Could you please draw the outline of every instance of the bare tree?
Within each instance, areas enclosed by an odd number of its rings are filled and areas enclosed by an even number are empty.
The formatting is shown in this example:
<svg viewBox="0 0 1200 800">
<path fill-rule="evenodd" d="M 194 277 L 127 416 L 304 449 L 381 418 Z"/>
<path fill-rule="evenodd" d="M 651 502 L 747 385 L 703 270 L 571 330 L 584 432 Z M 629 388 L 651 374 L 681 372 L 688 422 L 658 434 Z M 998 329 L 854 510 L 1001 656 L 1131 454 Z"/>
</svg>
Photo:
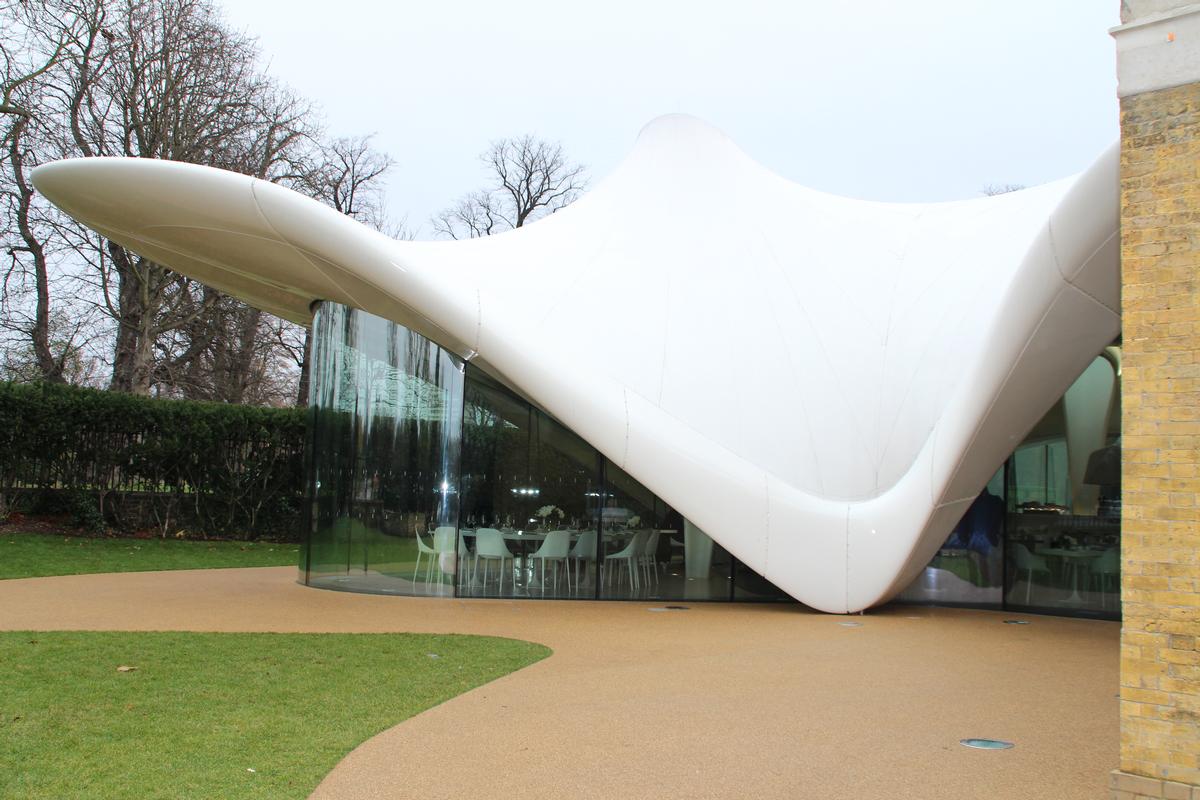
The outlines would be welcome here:
<svg viewBox="0 0 1200 800">
<path fill-rule="evenodd" d="M 269 180 L 284 180 L 305 172 L 313 138 L 312 108 L 260 72 L 256 42 L 225 27 L 210 0 L 103 0 L 84 19 L 80 45 L 73 53 L 65 86 L 69 155 L 112 155 L 167 159 L 218 166 Z M 214 345 L 215 337 L 227 331 L 230 308 L 214 309 L 229 299 L 125 248 L 79 229 L 70 240 L 88 266 L 101 308 L 115 323 L 111 388 L 145 394 L 157 386 L 190 396 L 194 389 L 171 384 L 184 375 L 197 376 L 191 364 L 209 346 L 240 348 L 241 332 L 258 329 L 263 313 L 243 306 L 234 341 Z M 243 392 L 228 388 L 245 382 L 244 376 L 203 393 L 236 402 Z M 246 366 L 253 358 L 247 351 L 232 357 L 229 364 Z"/>
<path fill-rule="evenodd" d="M 54 355 L 58 381 L 71 384 L 98 387 L 103 383 L 103 366 L 99 358 L 81 343 L 81 330 L 85 327 L 78 316 L 60 310 L 61 304 L 57 304 L 50 317 L 48 328 L 49 346 Z M 34 343 L 26 336 L 17 336 L 5 341 L 0 349 L 0 380 L 22 382 L 33 382 L 50 380 L 44 373 L 34 348 Z M 5 308 L 5 318 L 13 312 Z"/>
<path fill-rule="evenodd" d="M 305 110 L 257 72 L 257 48 L 251 39 L 229 32 L 208 0 L 123 0 L 108 27 L 101 19 L 92 25 L 101 35 L 91 39 L 75 61 L 70 89 L 69 129 L 79 155 L 115 155 L 171 159 L 261 174 L 268 172 L 290 144 L 303 136 L 287 124 L 303 118 Z M 157 379 L 174 372 L 174 367 L 195 357 L 206 341 L 193 339 L 181 352 L 170 353 L 159 347 L 163 339 L 186 327 L 210 310 L 220 295 L 197 287 L 190 280 L 111 241 L 86 236 L 79 250 L 91 265 L 105 310 L 116 323 L 111 388 L 146 394 Z M 177 363 L 161 369 L 164 355 Z"/>
<path fill-rule="evenodd" d="M 42 162 L 78 156 L 119 156 L 168 159 L 221 167 L 295 188 L 390 234 L 407 236 L 404 227 L 387 222 L 380 178 L 393 162 L 370 147 L 369 137 L 323 141 L 313 106 L 264 74 L 255 41 L 225 27 L 213 0 L 0 0 L 0 231 L 2 251 L 0 294 L 0 374 L 20 378 L 92 380 L 97 346 L 109 346 L 112 389 L 232 402 L 291 402 L 297 375 L 307 369 L 302 330 L 141 256 L 74 222 L 41 200 L 30 186 L 29 171 Z"/>
<path fill-rule="evenodd" d="M 236 403 L 279 405 L 291 402 L 295 377 L 287 368 L 291 353 L 282 343 L 277 330 L 290 324 L 209 287 L 184 279 L 179 289 L 181 302 L 174 315 L 177 325 L 163 327 L 156 339 L 153 382 L 159 392 L 190 398 Z M 312 174 L 322 168 L 323 149 L 314 143 L 317 132 L 309 121 L 313 116 L 312 107 L 283 88 L 268 85 L 255 100 L 254 122 L 222 157 L 223 167 L 304 190 Z"/>
<path fill-rule="evenodd" d="M 202 287 L 204 310 L 189 323 L 166 334 L 156 344 L 157 355 L 154 380 L 158 394 L 192 399 L 277 406 L 292 404 L 295 394 L 295 370 L 287 367 L 290 353 L 279 338 L 279 329 L 291 324 L 208 287 Z"/>
<path fill-rule="evenodd" d="M 383 179 L 395 162 L 386 154 L 372 149 L 371 136 L 333 139 L 321 147 L 316 165 L 297 188 L 338 211 L 394 238 L 408 239 L 412 236 L 403 221 L 393 223 L 387 216 L 384 195 Z M 299 378 L 296 399 L 297 405 L 307 405 L 309 396 L 310 359 L 312 351 L 311 328 L 304 329 L 302 333 L 296 325 L 289 328 L 286 323 L 277 330 L 277 341 L 292 357 L 299 370 Z"/>
<path fill-rule="evenodd" d="M 385 231 L 389 226 L 385 212 L 382 178 L 396 163 L 387 155 L 373 149 L 370 136 L 332 139 L 320 148 L 318 163 L 300 183 L 298 188 L 338 211 L 378 230 Z"/>
<path fill-rule="evenodd" d="M 518 138 L 498 140 L 480 157 L 492 179 L 490 187 L 468 194 L 430 220 L 437 234 L 451 239 L 476 238 L 521 227 L 572 203 L 583 193 L 587 181 L 585 168 L 568 160 L 560 145 L 527 135 Z"/>
<path fill-rule="evenodd" d="M 53 382 L 64 382 L 68 362 L 80 361 L 79 335 L 83 319 L 73 332 L 60 315 L 53 342 L 51 334 L 51 233 L 29 180 L 29 171 L 47 157 L 46 141 L 54 135 L 50 121 L 57 107 L 55 88 L 66 64 L 87 32 L 80 13 L 92 10 L 89 3 L 77 4 L 60 0 L 44 0 L 38 3 L 0 2 L 0 127 L 0 200 L 3 204 L 3 249 L 9 258 L 0 282 L 0 327 L 16 338 L 14 351 L 32 355 L 20 372 Z M 26 295 L 32 295 L 32 304 L 25 303 Z"/>
</svg>

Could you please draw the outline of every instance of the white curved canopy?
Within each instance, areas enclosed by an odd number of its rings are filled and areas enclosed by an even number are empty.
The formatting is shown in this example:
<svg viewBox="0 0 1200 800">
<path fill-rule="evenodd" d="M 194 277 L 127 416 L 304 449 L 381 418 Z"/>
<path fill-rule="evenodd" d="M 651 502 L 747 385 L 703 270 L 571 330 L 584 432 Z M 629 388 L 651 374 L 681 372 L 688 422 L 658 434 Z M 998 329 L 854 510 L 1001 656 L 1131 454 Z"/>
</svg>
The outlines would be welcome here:
<svg viewBox="0 0 1200 800">
<path fill-rule="evenodd" d="M 886 204 L 831 196 L 790 183 L 757 165 L 718 131 L 691 117 L 672 115 L 651 122 L 619 169 L 585 198 L 535 225 L 484 239 L 453 242 L 395 242 L 295 192 L 244 176 L 193 165 L 137 159 L 81 159 L 48 164 L 34 172 L 35 186 L 72 216 L 135 251 L 286 318 L 307 323 L 312 300 L 332 300 L 399 321 L 498 374 L 556 416 L 746 563 L 801 601 L 826 611 L 856 611 L 892 597 L 924 566 L 993 472 L 1079 373 L 1119 333 L 1118 184 L 1115 146 L 1079 177 L 995 197 L 936 204 Z"/>
</svg>

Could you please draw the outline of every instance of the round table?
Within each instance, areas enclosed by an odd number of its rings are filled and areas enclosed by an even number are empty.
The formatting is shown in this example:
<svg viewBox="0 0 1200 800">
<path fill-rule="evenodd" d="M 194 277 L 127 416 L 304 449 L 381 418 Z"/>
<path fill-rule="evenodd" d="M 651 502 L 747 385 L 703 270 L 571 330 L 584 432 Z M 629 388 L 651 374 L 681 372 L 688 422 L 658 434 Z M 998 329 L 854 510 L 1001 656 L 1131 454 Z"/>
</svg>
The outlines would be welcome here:
<svg viewBox="0 0 1200 800">
<path fill-rule="evenodd" d="M 1084 600 L 1079 590 L 1079 580 L 1080 572 L 1089 568 L 1089 562 L 1097 558 L 1104 553 L 1106 549 L 1049 547 L 1036 550 L 1037 555 L 1063 559 L 1065 564 L 1069 566 L 1072 576 L 1072 593 L 1063 602 L 1082 605 Z"/>
</svg>

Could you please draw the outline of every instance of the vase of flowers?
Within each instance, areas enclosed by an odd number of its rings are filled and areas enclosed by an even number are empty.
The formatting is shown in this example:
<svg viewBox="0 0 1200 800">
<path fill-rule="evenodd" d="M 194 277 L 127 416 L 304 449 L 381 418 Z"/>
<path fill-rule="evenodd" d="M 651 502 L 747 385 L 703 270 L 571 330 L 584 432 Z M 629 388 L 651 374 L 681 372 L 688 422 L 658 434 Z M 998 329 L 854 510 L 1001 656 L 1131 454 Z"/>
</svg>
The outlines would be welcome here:
<svg viewBox="0 0 1200 800">
<path fill-rule="evenodd" d="M 565 514 L 561 508 L 553 505 L 547 505 L 540 508 L 535 512 L 535 516 L 539 519 L 542 527 L 550 527 L 552 518 L 556 518 L 560 521 L 564 518 Z"/>
</svg>

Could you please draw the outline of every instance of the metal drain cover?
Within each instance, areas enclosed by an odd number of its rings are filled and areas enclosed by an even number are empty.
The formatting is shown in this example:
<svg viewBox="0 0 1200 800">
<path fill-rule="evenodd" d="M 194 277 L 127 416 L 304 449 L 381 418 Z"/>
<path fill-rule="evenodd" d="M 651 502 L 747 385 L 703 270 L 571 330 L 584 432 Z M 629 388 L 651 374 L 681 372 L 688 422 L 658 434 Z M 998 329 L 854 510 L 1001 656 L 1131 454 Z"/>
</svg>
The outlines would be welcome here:
<svg viewBox="0 0 1200 800">
<path fill-rule="evenodd" d="M 676 605 L 667 605 L 669 606 L 655 607 L 650 607 L 646 610 L 653 612 L 660 612 L 684 610 L 689 610 L 689 607 Z"/>
<path fill-rule="evenodd" d="M 861 627 L 863 623 L 857 622 L 844 621 L 837 623 L 841 626 L 846 627 Z"/>
<path fill-rule="evenodd" d="M 973 749 L 994 750 L 1010 749 L 1014 747 L 1014 743 L 1006 741 L 1000 740 L 977 738 L 969 738 L 960 740 L 960 744 Z"/>
<path fill-rule="evenodd" d="M 1031 623 L 1027 620 L 1011 619 L 1003 620 L 1004 624 L 1019 625 L 1027 625 Z"/>
</svg>

